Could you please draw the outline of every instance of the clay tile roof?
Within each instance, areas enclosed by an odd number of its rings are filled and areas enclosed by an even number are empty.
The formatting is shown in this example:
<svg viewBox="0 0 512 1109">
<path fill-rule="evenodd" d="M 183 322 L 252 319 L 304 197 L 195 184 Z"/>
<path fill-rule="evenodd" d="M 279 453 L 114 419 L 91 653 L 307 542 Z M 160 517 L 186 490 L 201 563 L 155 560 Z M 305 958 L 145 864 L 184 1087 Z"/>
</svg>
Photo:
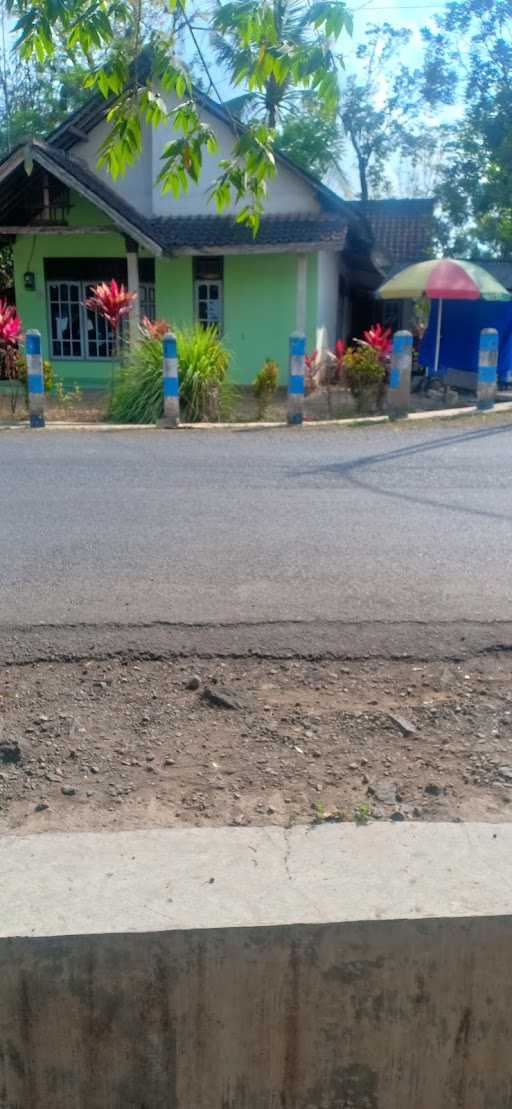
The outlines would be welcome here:
<svg viewBox="0 0 512 1109">
<path fill-rule="evenodd" d="M 428 258 L 430 254 L 434 200 L 430 199 L 381 199 L 383 200 L 355 201 L 349 202 L 350 206 L 357 210 L 367 219 L 374 237 L 376 250 L 387 258 L 388 262 L 394 264 L 399 263 L 408 264 Z"/>
<path fill-rule="evenodd" d="M 270 249 L 285 246 L 312 246 L 316 244 L 338 249 L 344 247 L 347 231 L 347 219 L 340 215 L 281 215 L 263 216 L 255 239 L 249 226 L 237 223 L 233 217 L 209 215 L 174 218 L 170 217 L 154 219 L 150 222 L 153 233 L 168 252 L 191 252 L 204 249 L 209 251 L 243 247 L 257 251 L 262 248 Z"/>
<path fill-rule="evenodd" d="M 183 217 L 146 217 L 123 198 L 108 184 L 81 161 L 68 153 L 41 140 L 33 140 L 31 146 L 34 160 L 80 191 L 103 206 L 114 222 L 118 220 L 122 230 L 160 252 L 179 253 L 223 252 L 240 248 L 249 251 L 269 251 L 290 248 L 341 250 L 345 246 L 349 225 L 358 223 L 357 218 L 340 200 L 341 210 L 316 214 L 292 214 L 263 216 L 255 238 L 249 226 L 238 223 L 233 216 L 210 215 Z M 0 223 L 5 222 L 18 182 L 17 174 L 26 185 L 27 178 L 22 166 L 23 153 L 21 148 L 7 157 L 0 165 Z M 8 186 L 3 185 L 2 169 L 6 178 L 13 177 Z"/>
</svg>

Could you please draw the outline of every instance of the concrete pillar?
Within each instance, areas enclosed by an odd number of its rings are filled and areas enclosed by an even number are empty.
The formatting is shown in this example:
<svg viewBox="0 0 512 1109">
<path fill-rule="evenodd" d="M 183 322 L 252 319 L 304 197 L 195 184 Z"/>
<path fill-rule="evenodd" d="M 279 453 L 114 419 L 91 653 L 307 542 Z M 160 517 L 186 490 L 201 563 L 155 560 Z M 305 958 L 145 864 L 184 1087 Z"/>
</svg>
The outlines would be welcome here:
<svg viewBox="0 0 512 1109">
<path fill-rule="evenodd" d="M 304 333 L 296 331 L 290 335 L 289 344 L 289 364 L 287 421 L 289 425 L 302 425 L 304 412 L 304 383 L 306 339 Z"/>
<path fill-rule="evenodd" d="M 179 380 L 176 336 L 171 331 L 163 337 L 163 379 L 164 415 L 159 425 L 167 428 L 176 428 L 179 424 L 180 413 L 179 396 Z"/>
<path fill-rule="evenodd" d="M 493 328 L 485 328 L 480 333 L 480 339 L 477 380 L 477 408 L 482 409 L 490 408 L 494 405 L 497 389 L 497 368 L 499 344 L 499 338 L 497 330 Z"/>
<path fill-rule="evenodd" d="M 410 404 L 411 373 L 412 363 L 412 334 L 405 329 L 394 333 L 391 360 L 391 365 L 388 389 L 387 406 L 389 413 L 397 415 L 404 415 L 408 412 Z"/>
<path fill-rule="evenodd" d="M 28 398 L 30 424 L 31 428 L 40 428 L 45 426 L 44 409 L 44 387 L 43 364 L 41 349 L 41 333 L 37 330 L 28 330 L 26 334 L 25 348 L 27 364 Z"/>
<path fill-rule="evenodd" d="M 127 261 L 128 290 L 136 294 L 136 298 L 129 312 L 129 342 L 131 347 L 139 340 L 140 304 L 139 287 L 138 256 L 137 252 L 132 249 L 127 249 L 126 257 Z"/>
<path fill-rule="evenodd" d="M 307 281 L 307 255 L 303 254 L 297 254 L 297 277 L 296 300 L 296 331 L 304 334 L 306 330 L 306 303 Z"/>
</svg>

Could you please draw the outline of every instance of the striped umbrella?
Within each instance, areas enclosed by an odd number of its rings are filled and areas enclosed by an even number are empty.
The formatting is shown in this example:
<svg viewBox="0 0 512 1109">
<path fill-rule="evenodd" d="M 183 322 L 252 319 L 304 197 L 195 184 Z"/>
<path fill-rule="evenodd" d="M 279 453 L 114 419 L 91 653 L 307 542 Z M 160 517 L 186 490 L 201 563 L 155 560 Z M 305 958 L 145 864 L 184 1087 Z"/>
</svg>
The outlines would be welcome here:
<svg viewBox="0 0 512 1109">
<path fill-rule="evenodd" d="M 439 300 L 436 337 L 434 373 L 438 370 L 439 360 L 443 301 L 447 299 L 456 300 L 508 300 L 512 298 L 507 290 L 483 268 L 474 263 L 463 260 L 446 258 L 421 262 L 404 269 L 382 285 L 377 291 L 376 295 L 388 299 L 417 299 L 422 296 Z"/>
</svg>

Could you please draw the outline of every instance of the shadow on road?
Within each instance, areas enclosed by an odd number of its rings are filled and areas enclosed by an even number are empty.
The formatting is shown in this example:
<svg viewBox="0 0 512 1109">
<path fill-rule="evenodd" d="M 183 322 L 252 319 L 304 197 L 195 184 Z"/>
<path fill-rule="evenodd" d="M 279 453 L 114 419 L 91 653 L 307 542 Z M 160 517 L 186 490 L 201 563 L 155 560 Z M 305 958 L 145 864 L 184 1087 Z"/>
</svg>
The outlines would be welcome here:
<svg viewBox="0 0 512 1109">
<path fill-rule="evenodd" d="M 487 510 L 410 494 L 405 492 L 386 489 L 356 477 L 353 471 L 368 467 L 438 450 L 457 444 L 463 444 L 512 432 L 512 424 L 504 426 L 469 431 L 458 435 L 446 436 L 431 442 L 415 444 L 372 455 L 366 455 L 343 462 L 312 466 L 299 469 L 295 467 L 291 473 L 293 477 L 329 474 L 341 477 L 349 484 L 362 490 L 391 499 L 408 502 L 408 503 L 501 521 L 512 521 L 512 516 Z"/>
<path fill-rule="evenodd" d="M 435 451 L 456 444 L 465 444 L 475 440 L 487 439 L 505 433 L 512 434 L 512 423 L 502 426 L 471 431 L 456 435 L 443 437 L 431 442 L 415 444 L 372 455 L 364 455 L 346 462 L 334 463 L 323 466 L 315 466 L 293 471 L 298 475 L 329 472 L 342 474 L 349 470 L 397 460 L 419 454 Z"/>
</svg>

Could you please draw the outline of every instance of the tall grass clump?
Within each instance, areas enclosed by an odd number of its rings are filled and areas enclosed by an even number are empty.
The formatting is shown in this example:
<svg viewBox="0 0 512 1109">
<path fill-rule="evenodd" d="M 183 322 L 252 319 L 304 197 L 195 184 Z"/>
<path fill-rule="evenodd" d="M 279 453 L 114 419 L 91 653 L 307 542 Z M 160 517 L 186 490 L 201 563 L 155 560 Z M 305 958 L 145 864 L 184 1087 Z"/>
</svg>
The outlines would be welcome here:
<svg viewBox="0 0 512 1109">
<path fill-rule="evenodd" d="M 228 378 L 230 356 L 220 340 L 216 327 L 193 326 L 176 329 L 182 419 L 193 422 L 204 420 L 230 419 L 237 391 Z M 127 367 L 123 371 L 114 391 L 108 412 L 109 418 L 118 423 L 155 423 L 163 414 L 163 388 L 162 379 L 163 361 L 162 334 L 166 329 L 161 320 L 152 325 L 144 321 L 140 340 L 132 351 Z"/>
</svg>

